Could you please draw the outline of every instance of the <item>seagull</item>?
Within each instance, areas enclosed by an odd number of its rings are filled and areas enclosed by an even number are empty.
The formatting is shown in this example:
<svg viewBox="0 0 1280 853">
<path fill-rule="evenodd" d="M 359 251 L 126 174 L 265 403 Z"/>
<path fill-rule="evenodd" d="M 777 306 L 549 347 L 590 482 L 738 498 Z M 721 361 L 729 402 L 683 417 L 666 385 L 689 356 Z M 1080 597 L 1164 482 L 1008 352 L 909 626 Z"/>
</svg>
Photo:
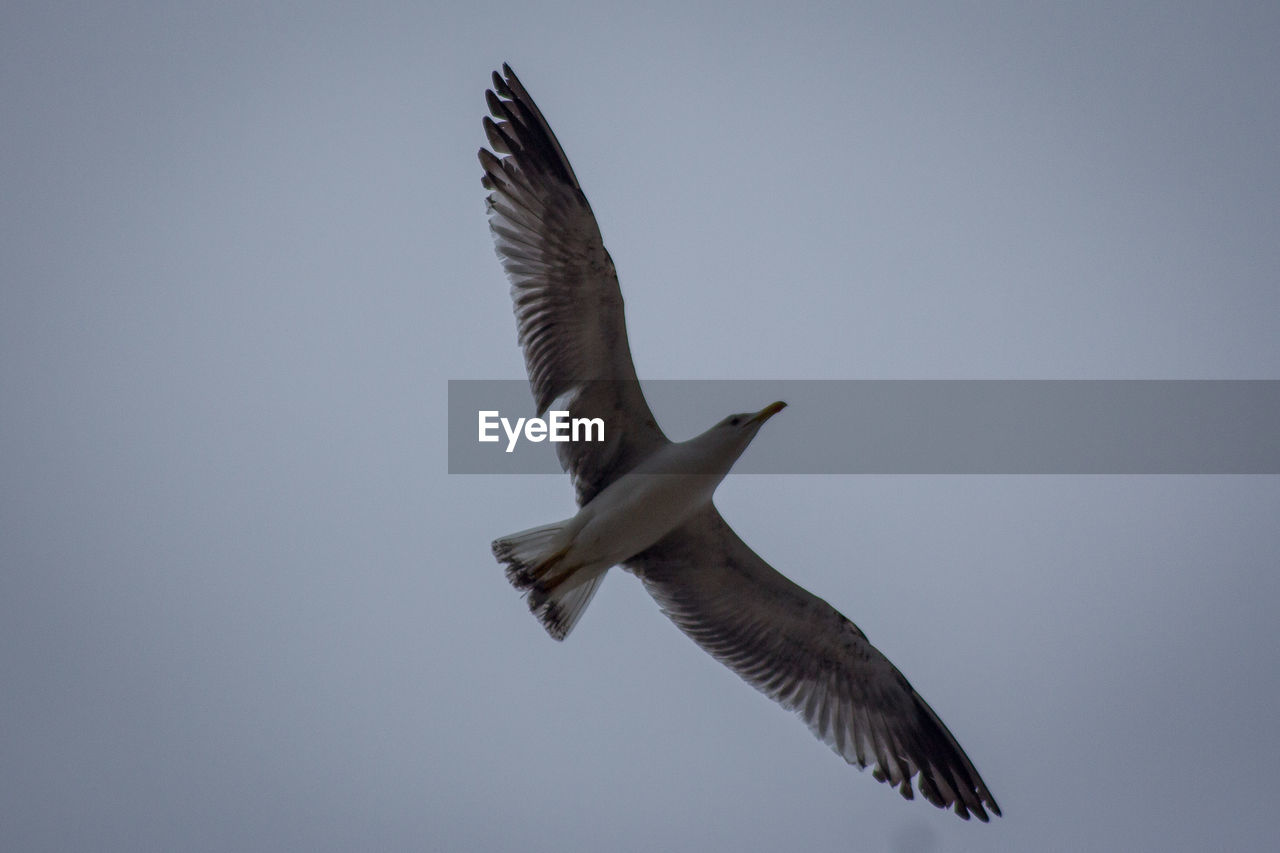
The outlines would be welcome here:
<svg viewBox="0 0 1280 853">
<path fill-rule="evenodd" d="M 856 625 L 823 600 L 783 576 L 742 541 L 713 505 L 713 492 L 765 422 L 786 406 L 777 401 L 756 412 L 731 415 L 690 441 L 671 442 L 659 427 L 640 387 L 630 353 L 619 281 L 595 218 L 566 155 L 539 108 L 506 63 L 485 94 L 489 113 L 482 121 L 491 150 L 479 150 L 491 232 L 510 284 L 519 337 L 538 414 L 567 403 L 574 414 L 605 419 L 604 441 L 557 443 L 561 464 L 571 476 L 580 510 L 572 518 L 506 536 L 491 543 L 493 553 L 550 636 L 562 641 L 574 627 L 609 569 L 618 564 L 635 575 L 680 630 L 748 683 L 802 718 L 815 735 L 843 758 L 913 800 L 913 778 L 924 800 L 967 819 L 972 815 L 984 822 L 1001 811 L 970 759 L 934 711 Z"/>
</svg>

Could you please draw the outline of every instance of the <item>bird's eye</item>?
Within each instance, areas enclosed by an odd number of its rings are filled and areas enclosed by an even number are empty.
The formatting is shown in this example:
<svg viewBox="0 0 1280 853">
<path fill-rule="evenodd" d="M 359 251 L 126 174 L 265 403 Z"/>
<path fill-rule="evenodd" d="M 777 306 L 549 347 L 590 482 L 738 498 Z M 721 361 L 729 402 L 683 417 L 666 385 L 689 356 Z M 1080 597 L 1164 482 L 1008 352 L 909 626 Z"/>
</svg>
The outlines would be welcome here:
<svg viewBox="0 0 1280 853">
<path fill-rule="evenodd" d="M 734 416 L 729 419 L 729 423 L 736 426 L 740 424 L 741 420 L 740 416 Z"/>
</svg>

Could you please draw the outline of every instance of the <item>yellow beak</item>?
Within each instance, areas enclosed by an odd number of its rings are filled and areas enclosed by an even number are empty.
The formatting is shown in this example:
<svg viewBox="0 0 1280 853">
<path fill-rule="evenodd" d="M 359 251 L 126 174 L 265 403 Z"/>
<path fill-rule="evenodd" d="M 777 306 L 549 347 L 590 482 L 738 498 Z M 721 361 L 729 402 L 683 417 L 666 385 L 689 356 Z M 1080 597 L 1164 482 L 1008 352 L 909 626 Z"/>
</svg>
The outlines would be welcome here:
<svg viewBox="0 0 1280 853">
<path fill-rule="evenodd" d="M 785 408 L 787 404 L 781 401 L 777 401 L 767 406 L 752 416 L 749 423 L 762 423 Z"/>
</svg>

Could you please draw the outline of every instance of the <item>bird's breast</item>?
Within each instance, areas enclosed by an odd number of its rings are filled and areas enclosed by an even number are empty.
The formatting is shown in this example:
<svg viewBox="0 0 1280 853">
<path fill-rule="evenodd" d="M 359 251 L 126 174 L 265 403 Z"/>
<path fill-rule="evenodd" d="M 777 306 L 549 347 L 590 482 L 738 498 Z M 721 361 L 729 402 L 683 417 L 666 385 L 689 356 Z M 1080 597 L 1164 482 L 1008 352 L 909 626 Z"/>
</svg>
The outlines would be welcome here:
<svg viewBox="0 0 1280 853">
<path fill-rule="evenodd" d="M 571 554 L 575 564 L 608 566 L 621 563 L 651 546 L 709 502 L 722 477 L 703 474 L 661 474 L 632 472 L 612 483 L 583 508 L 578 517 L 581 526 L 574 538 Z"/>
</svg>

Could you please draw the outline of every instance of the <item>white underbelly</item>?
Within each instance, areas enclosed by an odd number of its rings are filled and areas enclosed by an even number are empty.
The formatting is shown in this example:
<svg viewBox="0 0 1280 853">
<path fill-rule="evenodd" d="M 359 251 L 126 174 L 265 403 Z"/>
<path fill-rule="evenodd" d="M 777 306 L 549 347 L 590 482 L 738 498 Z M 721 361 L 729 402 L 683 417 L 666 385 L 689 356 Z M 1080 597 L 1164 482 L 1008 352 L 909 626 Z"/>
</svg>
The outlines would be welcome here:
<svg viewBox="0 0 1280 853">
<path fill-rule="evenodd" d="M 582 525 L 573 536 L 573 543 L 566 557 L 570 565 L 604 568 L 621 563 L 651 546 L 709 502 L 721 477 L 708 475 L 631 473 L 614 482 L 580 510 L 575 522 Z"/>
</svg>

